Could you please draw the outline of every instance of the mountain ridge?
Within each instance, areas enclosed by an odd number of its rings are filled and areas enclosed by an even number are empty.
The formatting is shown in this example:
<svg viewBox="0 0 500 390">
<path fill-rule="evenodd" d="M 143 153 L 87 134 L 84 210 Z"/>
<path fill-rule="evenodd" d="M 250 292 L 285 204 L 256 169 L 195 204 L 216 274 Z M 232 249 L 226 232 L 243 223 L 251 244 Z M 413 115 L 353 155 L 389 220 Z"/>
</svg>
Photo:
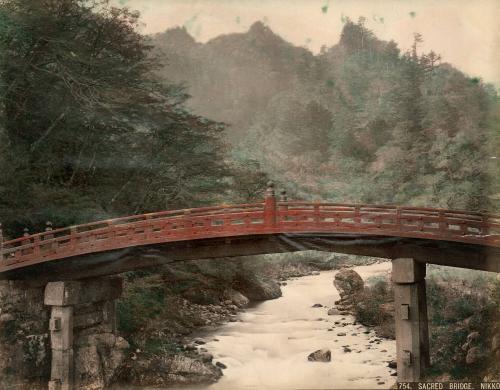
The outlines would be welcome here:
<svg viewBox="0 0 500 390">
<path fill-rule="evenodd" d="M 228 124 L 226 134 L 232 155 L 257 161 L 267 173 L 284 183 L 300 197 L 311 198 L 318 197 L 342 201 L 380 202 L 422 205 L 439 203 L 442 207 L 474 208 L 486 203 L 491 183 L 496 182 L 488 173 L 499 168 L 485 161 L 481 156 L 492 151 L 487 139 L 494 136 L 491 116 L 497 103 L 496 92 L 478 79 L 468 77 L 450 64 L 442 63 L 436 53 L 420 53 L 418 36 L 411 51 L 402 53 L 395 42 L 379 40 L 361 21 L 355 23 L 348 20 L 345 24 L 338 43 L 316 54 L 287 42 L 262 22 L 256 22 L 245 32 L 222 35 L 204 43 L 195 43 L 176 30 L 155 36 L 154 45 L 170 59 L 161 74 L 167 82 L 183 83 L 192 97 L 188 105 L 195 112 Z M 468 149 L 467 163 L 463 163 L 463 149 Z"/>
</svg>

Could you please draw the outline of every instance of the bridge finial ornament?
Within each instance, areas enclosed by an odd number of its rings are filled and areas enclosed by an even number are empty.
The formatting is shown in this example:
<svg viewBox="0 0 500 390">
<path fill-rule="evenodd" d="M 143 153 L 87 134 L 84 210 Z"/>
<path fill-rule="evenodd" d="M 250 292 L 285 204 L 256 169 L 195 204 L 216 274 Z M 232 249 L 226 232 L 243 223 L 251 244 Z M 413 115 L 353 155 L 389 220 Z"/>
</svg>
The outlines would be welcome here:
<svg viewBox="0 0 500 390">
<path fill-rule="evenodd" d="M 282 189 L 280 192 L 280 201 L 282 202 L 286 202 L 288 200 L 287 195 L 287 193 L 285 189 Z"/>
<path fill-rule="evenodd" d="M 274 197 L 275 195 L 275 191 L 274 189 L 275 185 L 273 181 L 269 181 L 267 184 L 266 195 L 266 197 Z"/>
<path fill-rule="evenodd" d="M 270 181 L 267 184 L 267 189 L 265 194 L 264 205 L 264 225 L 271 227 L 275 226 L 276 222 L 276 200 L 274 186 L 274 182 Z"/>
</svg>

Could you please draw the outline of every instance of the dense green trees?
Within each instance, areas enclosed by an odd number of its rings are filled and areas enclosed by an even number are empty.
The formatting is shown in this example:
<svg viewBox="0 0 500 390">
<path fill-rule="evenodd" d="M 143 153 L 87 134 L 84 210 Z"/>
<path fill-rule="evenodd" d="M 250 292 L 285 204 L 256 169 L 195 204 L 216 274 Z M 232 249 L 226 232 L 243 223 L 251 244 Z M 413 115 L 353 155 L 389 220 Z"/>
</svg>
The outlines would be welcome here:
<svg viewBox="0 0 500 390">
<path fill-rule="evenodd" d="M 25 225 L 39 230 L 47 219 L 59 226 L 98 218 L 206 203 L 224 194 L 224 184 L 231 173 L 224 159 L 223 125 L 191 113 L 183 106 L 187 96 L 181 88 L 160 82 L 155 75 L 160 65 L 145 37 L 137 33 L 138 14 L 125 9 L 112 8 L 105 0 L 84 1 L 76 0 L 1 0 L 0 5 L 0 134 L 2 138 L 0 161 L 0 218 L 11 232 Z"/>
</svg>

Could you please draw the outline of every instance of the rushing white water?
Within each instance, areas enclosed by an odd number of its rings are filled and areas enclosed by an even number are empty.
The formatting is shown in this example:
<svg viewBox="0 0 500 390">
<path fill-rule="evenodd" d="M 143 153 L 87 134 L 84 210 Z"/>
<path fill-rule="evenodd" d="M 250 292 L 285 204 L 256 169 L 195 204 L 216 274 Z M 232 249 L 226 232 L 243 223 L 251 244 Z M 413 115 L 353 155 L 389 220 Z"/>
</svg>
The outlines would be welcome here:
<svg viewBox="0 0 500 390">
<path fill-rule="evenodd" d="M 303 277 L 288 282 L 287 286 L 282 287 L 283 296 L 278 299 L 264 302 L 242 313 L 239 318 L 241 322 L 229 323 L 223 326 L 211 336 L 206 338 L 207 343 L 203 346 L 214 355 L 214 361 L 219 361 L 225 364 L 224 376 L 215 384 L 207 388 L 211 390 L 270 389 L 330 389 L 389 388 L 395 381 L 395 377 L 389 375 L 394 371 L 387 367 L 387 361 L 395 358 L 395 342 L 390 340 L 375 341 L 375 332 L 365 333 L 368 329 L 360 325 L 355 325 L 353 316 L 327 315 L 328 306 L 332 308 L 339 295 L 333 284 L 334 272 L 329 270 L 318 275 Z M 365 279 L 370 276 L 385 273 L 390 267 L 390 262 L 357 267 L 354 269 Z M 330 349 L 332 356 L 331 362 L 308 362 L 307 357 L 311 352 L 325 348 Z M 312 308 L 317 302 L 327 307 Z M 344 346 L 349 346 L 351 352 L 344 352 Z M 344 332 L 346 336 L 337 336 Z"/>
</svg>

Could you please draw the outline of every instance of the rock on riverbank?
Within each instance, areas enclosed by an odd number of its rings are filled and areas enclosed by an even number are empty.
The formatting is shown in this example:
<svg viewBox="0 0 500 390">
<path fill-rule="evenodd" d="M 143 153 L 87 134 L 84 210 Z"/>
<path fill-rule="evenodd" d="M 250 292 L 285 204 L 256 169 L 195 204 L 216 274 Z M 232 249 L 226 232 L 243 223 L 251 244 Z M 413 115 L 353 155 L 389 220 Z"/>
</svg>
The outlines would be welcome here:
<svg viewBox="0 0 500 390">
<path fill-rule="evenodd" d="M 327 349 L 321 349 L 309 354 L 308 359 L 308 361 L 315 362 L 330 362 L 331 360 L 331 351 Z"/>
</svg>

